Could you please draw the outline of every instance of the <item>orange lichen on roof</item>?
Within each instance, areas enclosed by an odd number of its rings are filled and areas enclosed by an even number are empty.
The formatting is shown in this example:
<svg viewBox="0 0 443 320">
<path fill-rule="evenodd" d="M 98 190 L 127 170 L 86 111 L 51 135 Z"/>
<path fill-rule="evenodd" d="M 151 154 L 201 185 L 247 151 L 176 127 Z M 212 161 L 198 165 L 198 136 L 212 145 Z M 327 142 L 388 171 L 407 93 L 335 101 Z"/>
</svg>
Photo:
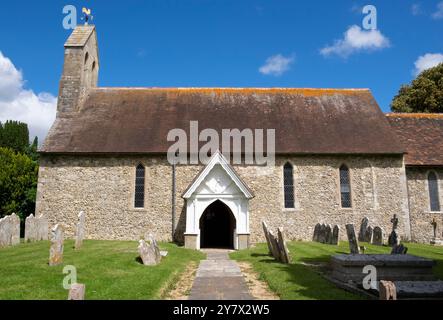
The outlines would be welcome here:
<svg viewBox="0 0 443 320">
<path fill-rule="evenodd" d="M 367 92 L 368 94 L 370 89 L 336 89 L 324 88 L 326 89 L 318 88 L 195 88 L 191 87 L 187 88 L 159 88 L 154 87 L 150 88 L 98 88 L 98 89 L 121 90 L 141 90 L 162 91 L 168 93 L 188 93 L 193 94 L 197 93 L 202 94 L 215 94 L 219 95 L 228 94 L 241 94 L 245 95 L 254 94 L 277 94 L 300 95 L 308 97 L 313 96 L 349 95 L 355 95 Z"/>
<path fill-rule="evenodd" d="M 386 116 L 394 118 L 396 117 L 401 118 L 406 118 L 425 119 L 442 119 L 443 121 L 443 114 L 429 113 L 390 113 L 386 114 Z"/>
</svg>

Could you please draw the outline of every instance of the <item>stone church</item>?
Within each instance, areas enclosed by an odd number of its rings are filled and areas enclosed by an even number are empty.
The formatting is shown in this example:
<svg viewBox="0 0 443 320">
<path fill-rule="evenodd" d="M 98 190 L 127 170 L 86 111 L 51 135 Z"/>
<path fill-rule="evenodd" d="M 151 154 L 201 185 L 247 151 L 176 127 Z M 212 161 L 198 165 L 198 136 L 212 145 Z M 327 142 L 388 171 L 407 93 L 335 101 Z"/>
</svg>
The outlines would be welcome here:
<svg viewBox="0 0 443 320">
<path fill-rule="evenodd" d="M 358 227 L 363 217 L 368 217 L 371 225 L 382 227 L 386 238 L 391 229 L 390 221 L 395 213 L 399 219 L 398 230 L 403 240 L 429 242 L 433 235 L 432 219 L 437 221 L 439 235 L 443 230 L 443 115 L 423 114 L 384 114 L 368 89 L 224 88 L 113 88 L 97 87 L 100 66 L 95 26 L 78 26 L 65 43 L 64 65 L 60 85 L 56 118 L 42 147 L 37 196 L 36 215 L 44 214 L 52 224 L 62 223 L 68 236 L 73 236 L 79 211 L 86 211 L 86 237 L 90 239 L 138 240 L 148 231 L 161 240 L 184 243 L 187 248 L 222 247 L 241 249 L 264 240 L 261 222 L 265 220 L 270 228 L 283 227 L 289 239 L 310 241 L 317 223 L 338 224 L 341 228 L 341 239 L 345 240 L 344 225 L 352 222 Z M 166 157 L 171 143 L 167 139 L 168 132 L 176 127 L 188 132 L 191 121 L 198 121 L 200 130 L 210 128 L 220 132 L 225 128 L 275 129 L 275 166 L 234 164 L 220 152 L 211 153 L 207 164 L 171 164 Z"/>
</svg>

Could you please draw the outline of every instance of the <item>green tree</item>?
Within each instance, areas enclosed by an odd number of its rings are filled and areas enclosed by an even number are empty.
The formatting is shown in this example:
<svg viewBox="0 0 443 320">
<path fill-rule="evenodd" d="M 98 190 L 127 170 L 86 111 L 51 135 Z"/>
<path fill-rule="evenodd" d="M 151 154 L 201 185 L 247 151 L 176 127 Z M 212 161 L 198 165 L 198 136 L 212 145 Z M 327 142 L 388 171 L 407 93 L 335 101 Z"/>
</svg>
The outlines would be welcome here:
<svg viewBox="0 0 443 320">
<path fill-rule="evenodd" d="M 409 85 L 403 85 L 400 89 L 398 94 L 394 98 L 391 104 L 391 108 L 393 112 L 418 113 L 443 113 L 443 63 L 435 67 L 424 71 L 418 75 L 418 77 Z"/>
<path fill-rule="evenodd" d="M 26 152 L 29 147 L 29 132 L 27 124 L 16 121 L 12 121 L 8 120 L 3 124 L 0 123 L 0 147 L 5 147 L 13 149 L 15 152 L 19 152 L 23 153 Z"/>
<path fill-rule="evenodd" d="M 33 141 L 33 143 L 28 146 L 26 152 L 26 153 L 32 160 L 37 162 L 39 158 L 38 151 L 38 137 L 36 136 Z"/>
<path fill-rule="evenodd" d="M 38 169 L 38 164 L 25 154 L 17 153 L 13 150 L 9 148 L 0 148 L 0 217 L 10 214 L 14 212 L 23 220 L 27 215 L 35 211 L 35 200 L 37 183 Z"/>
</svg>

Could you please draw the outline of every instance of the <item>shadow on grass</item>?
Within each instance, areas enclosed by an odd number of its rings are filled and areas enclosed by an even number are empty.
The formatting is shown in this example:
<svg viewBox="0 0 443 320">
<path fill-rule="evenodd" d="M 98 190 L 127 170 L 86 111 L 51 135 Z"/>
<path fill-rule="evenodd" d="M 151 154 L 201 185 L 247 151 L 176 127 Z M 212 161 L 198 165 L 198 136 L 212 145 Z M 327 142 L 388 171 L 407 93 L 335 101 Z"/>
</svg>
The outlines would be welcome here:
<svg viewBox="0 0 443 320">
<path fill-rule="evenodd" d="M 143 261 L 141 257 L 139 256 L 134 259 L 137 263 L 138 263 L 143 265 Z"/>
<path fill-rule="evenodd" d="M 270 266 L 275 270 L 275 275 L 267 275 L 265 276 L 271 278 L 270 284 L 272 287 L 272 278 L 277 276 L 281 277 L 282 273 L 287 274 L 284 278 L 287 286 L 290 291 L 283 295 L 283 298 L 288 295 L 288 298 L 302 299 L 331 300 L 341 299 L 345 300 L 352 299 L 362 299 L 362 297 L 349 293 L 339 288 L 324 278 L 322 276 L 318 271 L 324 272 L 323 267 L 319 268 L 315 268 L 312 266 L 307 266 L 303 265 L 298 262 L 289 264 L 283 264 L 271 259 L 264 259 L 259 261 Z M 319 259 L 305 259 L 304 262 L 312 262 L 319 263 Z M 327 260 L 325 255 L 324 259 Z"/>
</svg>

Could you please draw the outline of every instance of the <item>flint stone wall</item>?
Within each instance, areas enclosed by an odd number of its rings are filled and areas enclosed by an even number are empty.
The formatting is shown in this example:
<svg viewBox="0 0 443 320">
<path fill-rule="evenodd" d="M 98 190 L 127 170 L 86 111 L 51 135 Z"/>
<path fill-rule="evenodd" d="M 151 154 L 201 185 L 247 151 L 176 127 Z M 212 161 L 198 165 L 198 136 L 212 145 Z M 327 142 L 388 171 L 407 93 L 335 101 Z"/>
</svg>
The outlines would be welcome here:
<svg viewBox="0 0 443 320">
<path fill-rule="evenodd" d="M 433 237 L 433 227 L 431 223 L 435 217 L 437 224 L 437 235 L 442 237 L 443 229 L 443 212 L 431 212 L 429 195 L 428 182 L 427 178 L 430 171 L 434 171 L 438 175 L 440 203 L 441 209 L 443 211 L 443 168 L 411 168 L 409 167 L 406 169 L 408 182 L 408 189 L 410 201 L 410 210 L 412 237 L 413 241 L 424 243 L 429 243 Z M 389 234 L 392 228 L 392 227 L 388 231 Z"/>
<path fill-rule="evenodd" d="M 288 240 L 300 240 L 311 241 L 315 225 L 319 222 L 326 222 L 345 230 L 345 224 L 352 223 L 358 226 L 364 217 L 368 217 L 373 225 L 379 225 L 385 230 L 391 230 L 390 220 L 395 213 L 399 218 L 399 231 L 402 236 L 409 234 L 408 207 L 404 168 L 401 156 L 295 156 L 291 157 L 277 157 L 275 167 L 233 165 L 236 171 L 256 195 L 249 203 L 251 243 L 264 242 L 261 221 L 266 220 L 271 231 L 283 226 Z M 165 156 L 123 156 L 119 157 L 91 156 L 56 156 L 42 155 L 39 175 L 36 210 L 37 215 L 44 214 L 52 225 L 59 223 L 64 224 L 66 237 L 74 238 L 78 212 L 83 211 L 88 213 L 85 239 L 97 239 L 140 240 L 147 231 L 155 234 L 159 241 L 171 240 L 171 211 L 172 169 Z M 203 167 L 198 165 L 178 165 L 176 169 L 176 240 L 182 241 L 185 227 L 185 202 L 180 196 Z M 344 163 L 351 168 L 352 209 L 341 209 L 339 186 L 339 167 Z M 283 165 L 289 160 L 294 167 L 295 209 L 285 209 L 283 198 Z M 139 162 L 146 166 L 145 209 L 134 209 L 134 191 L 135 169 Z M 346 240 L 346 233 L 342 232 L 339 239 Z"/>
</svg>

